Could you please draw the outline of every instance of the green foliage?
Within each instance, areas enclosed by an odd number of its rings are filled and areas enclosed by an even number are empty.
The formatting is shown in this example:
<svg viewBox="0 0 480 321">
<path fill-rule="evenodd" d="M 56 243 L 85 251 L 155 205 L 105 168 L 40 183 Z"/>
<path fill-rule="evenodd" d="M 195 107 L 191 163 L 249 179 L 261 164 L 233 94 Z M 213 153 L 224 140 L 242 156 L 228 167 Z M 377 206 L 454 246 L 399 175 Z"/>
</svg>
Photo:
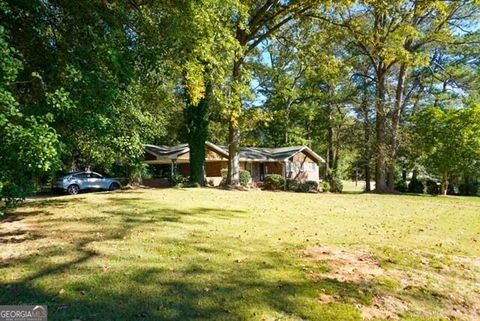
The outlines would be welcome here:
<svg viewBox="0 0 480 321">
<path fill-rule="evenodd" d="M 305 181 L 303 182 L 298 180 L 292 179 L 287 179 L 286 182 L 286 190 L 298 192 L 308 193 L 309 192 L 318 192 L 319 190 L 319 186 L 318 182 L 314 181 Z"/>
<path fill-rule="evenodd" d="M 402 179 L 401 180 L 397 180 L 395 184 L 395 190 L 402 193 L 406 193 L 408 190 L 408 185 L 406 181 Z"/>
<path fill-rule="evenodd" d="M 306 181 L 300 183 L 297 190 L 298 192 L 309 193 L 313 193 L 318 192 L 319 188 L 319 186 L 318 182 L 314 181 Z"/>
<path fill-rule="evenodd" d="M 459 193 L 460 195 L 471 196 L 475 196 L 480 195 L 480 183 L 468 180 L 468 181 L 465 182 L 459 185 Z"/>
<path fill-rule="evenodd" d="M 295 179 L 287 179 L 286 182 L 286 190 L 291 191 L 297 191 L 299 187 L 300 183 L 300 181 Z"/>
<path fill-rule="evenodd" d="M 226 168 L 222 168 L 220 172 L 221 172 L 221 174 L 223 181 L 225 181 L 228 174 L 228 169 Z"/>
<path fill-rule="evenodd" d="M 428 179 L 425 184 L 426 186 L 426 192 L 431 195 L 437 195 L 440 193 L 440 189 L 438 184 L 436 181 L 429 179 Z"/>
<path fill-rule="evenodd" d="M 246 170 L 240 170 L 240 184 L 243 186 L 248 186 L 250 183 L 252 179 L 250 171 Z M 225 184 L 228 173 L 228 169 L 226 168 L 222 168 L 224 169 L 221 169 L 222 183 L 220 184 Z"/>
<path fill-rule="evenodd" d="M 265 186 L 264 184 L 265 189 L 274 190 L 283 190 L 285 187 L 286 182 L 284 177 L 282 175 L 274 174 L 270 174 L 265 176 L 264 182 Z"/>
<path fill-rule="evenodd" d="M 417 148 L 423 152 L 422 162 L 429 172 L 442 178 L 442 182 L 443 190 L 448 189 L 449 181 L 453 176 L 478 172 L 478 160 L 480 157 L 480 105 L 474 105 L 466 108 L 459 109 L 436 106 L 427 108 L 416 114 L 413 120 L 415 125 L 416 139 Z"/>
<path fill-rule="evenodd" d="M 246 186 L 250 183 L 252 178 L 251 175 L 250 171 L 246 170 L 241 170 L 240 173 L 240 183 L 242 186 Z"/>
<path fill-rule="evenodd" d="M 413 177 L 410 181 L 408 185 L 408 192 L 411 193 L 420 193 L 420 194 L 424 193 L 425 187 L 422 181 L 415 177 Z"/>
<path fill-rule="evenodd" d="M 336 177 L 334 177 L 329 180 L 330 189 L 328 190 L 333 193 L 341 193 L 343 190 L 343 184 L 340 178 Z"/>
<path fill-rule="evenodd" d="M 330 183 L 328 181 L 324 180 L 322 183 L 322 192 L 330 192 L 331 186 L 330 188 Z"/>
<path fill-rule="evenodd" d="M 176 174 L 172 176 L 168 178 L 170 179 L 169 180 L 170 186 L 175 187 L 182 187 L 189 183 L 189 178 L 184 176 L 181 174 Z"/>
<path fill-rule="evenodd" d="M 14 207 L 35 189 L 34 182 L 45 174 L 58 168 L 58 157 L 61 146 L 58 141 L 58 137 L 55 131 L 50 127 L 48 114 L 44 117 L 24 114 L 21 110 L 27 107 L 19 103 L 14 94 L 14 83 L 22 66 L 20 60 L 16 57 L 18 53 L 8 43 L 9 38 L 4 28 L 0 25 L 0 84 L 0 201 L 3 201 L 7 208 Z"/>
</svg>

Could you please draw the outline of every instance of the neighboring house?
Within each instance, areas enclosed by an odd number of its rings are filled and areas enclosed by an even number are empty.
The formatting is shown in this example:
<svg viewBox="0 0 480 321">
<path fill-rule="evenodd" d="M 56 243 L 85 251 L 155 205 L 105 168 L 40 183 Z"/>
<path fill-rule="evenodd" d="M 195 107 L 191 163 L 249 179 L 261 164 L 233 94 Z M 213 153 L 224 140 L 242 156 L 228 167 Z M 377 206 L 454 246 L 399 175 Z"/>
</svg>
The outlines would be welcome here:
<svg viewBox="0 0 480 321">
<path fill-rule="evenodd" d="M 253 182 L 263 181 L 264 177 L 269 174 L 278 174 L 288 179 L 308 180 L 319 181 L 319 165 L 324 163 L 323 159 L 309 148 L 305 146 L 298 146 L 294 147 L 268 148 L 245 147 L 240 149 L 240 165 L 241 169 L 250 171 Z M 189 151 L 188 143 L 174 146 L 167 146 L 145 145 L 145 163 L 162 166 L 164 176 L 171 175 L 179 173 L 185 176 L 190 176 Z M 222 180 L 221 170 L 227 168 L 229 156 L 227 146 L 217 145 L 210 142 L 206 142 L 206 157 L 205 170 L 207 178 L 207 182 L 212 185 L 219 185 Z"/>
</svg>

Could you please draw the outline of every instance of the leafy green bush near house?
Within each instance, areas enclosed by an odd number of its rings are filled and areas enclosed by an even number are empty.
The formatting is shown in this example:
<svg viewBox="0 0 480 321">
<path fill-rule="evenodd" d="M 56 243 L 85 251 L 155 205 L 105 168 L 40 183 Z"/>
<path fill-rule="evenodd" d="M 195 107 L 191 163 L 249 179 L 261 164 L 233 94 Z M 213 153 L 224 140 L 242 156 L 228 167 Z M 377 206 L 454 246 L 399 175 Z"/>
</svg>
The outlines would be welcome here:
<svg viewBox="0 0 480 321">
<path fill-rule="evenodd" d="M 329 183 L 330 185 L 330 187 L 329 191 L 333 193 L 341 193 L 343 190 L 343 184 L 340 178 L 336 177 L 334 178 L 332 178 Z"/>
<path fill-rule="evenodd" d="M 321 185 L 322 187 L 322 192 L 329 192 L 330 190 L 330 185 L 328 181 L 323 181 Z"/>
<path fill-rule="evenodd" d="M 251 176 L 250 172 L 247 170 L 241 170 L 240 173 L 240 184 L 243 186 L 247 186 L 250 182 L 252 177 Z"/>
<path fill-rule="evenodd" d="M 177 187 L 175 186 L 181 187 L 188 183 L 189 179 L 181 174 L 175 174 L 169 178 L 169 182 L 172 187 Z"/>
<path fill-rule="evenodd" d="M 438 195 L 440 192 L 440 188 L 437 182 L 429 179 L 429 180 L 426 181 L 426 190 L 428 194 L 434 195 Z"/>
<path fill-rule="evenodd" d="M 298 180 L 292 179 L 287 179 L 286 182 L 286 190 L 291 191 L 308 193 L 306 192 L 318 192 L 319 190 L 319 186 L 318 182 L 314 181 L 307 181 L 303 182 Z"/>
<path fill-rule="evenodd" d="M 298 189 L 297 191 L 306 193 L 317 192 L 318 192 L 319 188 L 319 186 L 318 182 L 314 181 L 304 181 L 306 182 L 301 182 L 298 187 Z"/>
<path fill-rule="evenodd" d="M 410 182 L 408 185 L 408 192 L 411 193 L 424 193 L 424 185 L 421 181 L 414 177 Z"/>
<path fill-rule="evenodd" d="M 239 178 L 241 186 L 248 186 L 252 179 L 250 171 L 246 170 L 240 170 L 240 178 Z M 222 183 L 220 184 L 225 184 L 228 173 L 228 169 L 226 168 L 222 169 L 221 168 Z"/>
<path fill-rule="evenodd" d="M 274 190 L 283 190 L 285 187 L 286 182 L 285 178 L 281 175 L 275 174 L 270 174 L 265 177 L 265 189 Z"/>
<path fill-rule="evenodd" d="M 406 181 L 402 179 L 400 180 L 398 180 L 395 184 L 395 190 L 402 193 L 406 193 L 408 190 L 408 185 Z"/>
<path fill-rule="evenodd" d="M 286 190 L 291 191 L 297 191 L 299 187 L 300 183 L 301 182 L 295 179 L 287 179 L 286 182 Z"/>
</svg>

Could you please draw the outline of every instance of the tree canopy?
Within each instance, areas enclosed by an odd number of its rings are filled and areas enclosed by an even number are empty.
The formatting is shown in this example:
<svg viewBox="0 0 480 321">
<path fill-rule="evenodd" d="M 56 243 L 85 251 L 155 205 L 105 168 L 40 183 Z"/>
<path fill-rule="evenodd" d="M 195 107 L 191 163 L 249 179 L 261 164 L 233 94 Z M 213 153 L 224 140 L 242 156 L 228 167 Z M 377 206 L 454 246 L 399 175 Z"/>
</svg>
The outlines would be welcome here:
<svg viewBox="0 0 480 321">
<path fill-rule="evenodd" d="M 140 180 L 145 167 L 142 163 L 145 143 L 171 144 L 188 141 L 191 150 L 192 182 L 204 184 L 205 140 L 229 145 L 228 184 L 239 185 L 239 149 L 242 145 L 275 147 L 293 145 L 308 145 L 327 160 L 322 174 L 329 182 L 359 174 L 366 180 L 366 190 L 371 191 L 370 180 L 374 177 L 376 192 L 394 192 L 396 183 L 406 178 L 406 172 L 423 167 L 426 176 L 439 178 L 447 190 L 447 182 L 462 176 L 477 177 L 478 138 L 479 61 L 479 2 L 474 0 L 446 1 L 395 0 L 329 1 L 325 0 L 263 1 L 216 0 L 148 1 L 137 0 L 72 2 L 58 0 L 0 1 L 0 135 L 0 196 L 5 199 L 12 195 L 22 195 L 53 178 L 61 170 L 94 168 L 107 173 L 128 175 L 132 181 Z"/>
</svg>

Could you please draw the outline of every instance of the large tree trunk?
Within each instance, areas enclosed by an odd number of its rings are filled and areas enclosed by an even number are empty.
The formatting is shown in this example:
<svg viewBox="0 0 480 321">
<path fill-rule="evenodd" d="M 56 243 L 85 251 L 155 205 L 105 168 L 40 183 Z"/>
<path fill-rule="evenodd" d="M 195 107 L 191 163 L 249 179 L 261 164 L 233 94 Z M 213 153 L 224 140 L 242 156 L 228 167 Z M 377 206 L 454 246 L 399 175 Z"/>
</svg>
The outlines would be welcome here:
<svg viewBox="0 0 480 321">
<path fill-rule="evenodd" d="M 386 121 L 385 98 L 386 90 L 385 86 L 386 78 L 386 73 L 380 66 L 377 72 L 377 90 L 376 113 L 376 146 L 375 179 L 376 185 L 375 192 L 380 193 L 385 193 L 390 192 L 386 183 Z"/>
<path fill-rule="evenodd" d="M 239 160 L 240 142 L 240 130 L 239 126 L 235 124 L 236 122 L 231 120 L 229 127 L 229 157 L 227 181 L 227 185 L 238 186 L 240 183 L 240 164 Z"/>
<path fill-rule="evenodd" d="M 333 117 L 332 112 L 333 114 L 333 108 L 329 102 L 327 108 L 328 117 L 327 132 L 327 149 L 326 172 L 327 176 L 326 179 L 330 182 L 336 175 L 335 171 L 336 155 L 334 143 L 334 132 Z"/>
<path fill-rule="evenodd" d="M 210 95 L 211 87 L 207 85 L 205 98 L 204 96 L 197 106 L 189 104 L 185 110 L 185 114 L 188 136 L 188 142 L 190 150 L 190 181 L 193 183 L 197 183 L 203 186 L 206 184 L 205 165 L 206 152 L 205 145 L 208 134 L 208 100 Z"/>
<path fill-rule="evenodd" d="M 448 175 L 449 174 L 445 173 L 442 175 L 441 188 L 441 195 L 442 195 L 446 196 L 448 192 L 448 188 L 449 184 Z"/>
<path fill-rule="evenodd" d="M 365 94 L 362 103 L 362 109 L 364 120 L 363 128 L 364 132 L 364 147 L 363 154 L 364 152 L 363 159 L 364 166 L 365 182 L 365 191 L 370 193 L 371 189 L 371 174 L 370 170 L 371 156 L 371 148 L 370 144 L 371 144 L 370 138 L 371 132 L 371 125 L 369 120 L 368 103 L 368 96 Z"/>
<path fill-rule="evenodd" d="M 399 139 L 399 132 L 401 117 L 403 109 L 403 100 L 405 83 L 407 72 L 407 67 L 405 64 L 401 64 L 399 72 L 396 93 L 393 112 L 392 117 L 392 133 L 390 150 L 389 165 L 387 179 L 387 184 L 389 189 L 393 191 L 395 188 L 395 176 L 396 162 L 398 153 L 399 145 L 398 147 Z"/>
<path fill-rule="evenodd" d="M 236 186 L 240 185 L 240 164 L 239 160 L 240 144 L 240 116 L 242 107 L 242 103 L 238 87 L 241 83 L 241 70 L 243 63 L 243 58 L 239 58 L 235 61 L 232 76 L 232 99 L 234 106 L 231 106 L 232 110 L 230 114 L 229 125 L 229 158 L 227 178 L 226 183 L 229 185 Z"/>
</svg>

